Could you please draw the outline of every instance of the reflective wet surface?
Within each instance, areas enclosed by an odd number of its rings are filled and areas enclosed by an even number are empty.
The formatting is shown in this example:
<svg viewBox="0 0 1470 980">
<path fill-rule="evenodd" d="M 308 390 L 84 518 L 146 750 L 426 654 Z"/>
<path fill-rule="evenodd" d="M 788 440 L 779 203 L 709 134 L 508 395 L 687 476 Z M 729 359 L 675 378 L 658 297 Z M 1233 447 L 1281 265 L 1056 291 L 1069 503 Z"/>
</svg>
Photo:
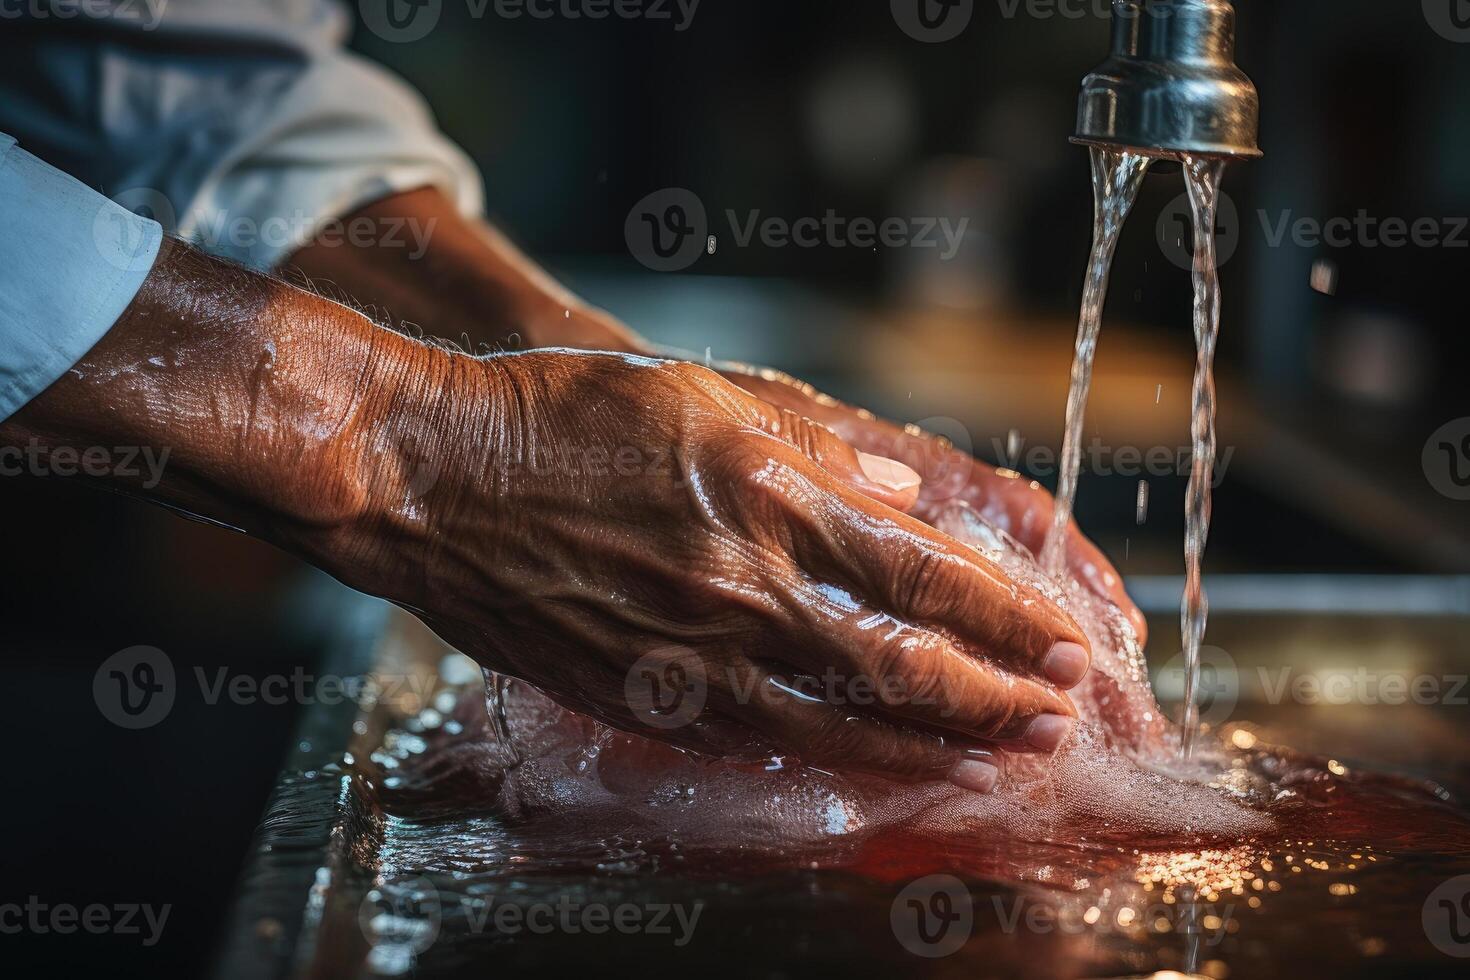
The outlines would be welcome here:
<svg viewBox="0 0 1470 980">
<path fill-rule="evenodd" d="M 1167 805 L 1158 794 L 1113 823 L 1106 800 L 1072 808 L 1030 798 L 1049 818 L 1001 834 L 994 822 L 998 800 L 911 802 L 891 814 L 875 803 L 891 790 L 798 771 L 714 773 L 623 736 L 581 730 L 533 693 L 503 681 L 488 706 L 474 668 L 406 619 L 395 621 L 378 653 L 378 698 L 352 719 L 351 743 L 341 762 L 295 775 L 283 786 L 270 816 L 277 869 L 257 885 L 307 872 L 311 887 L 279 898 L 303 920 L 286 960 L 298 975 L 468 976 L 509 969 L 688 969 L 725 975 L 785 975 L 803 968 L 977 976 L 1132 976 L 1171 970 L 1205 976 L 1458 975 L 1470 946 L 1462 903 L 1470 872 L 1470 822 L 1436 782 L 1374 775 L 1353 762 L 1296 756 L 1273 742 L 1312 716 L 1296 705 L 1254 711 L 1266 722 L 1230 723 L 1210 734 L 1227 766 L 1206 793 L 1227 800 L 1264 778 L 1279 797 L 1246 808 L 1270 821 L 1236 838 L 1216 833 L 1223 809 L 1202 808 L 1200 833 L 1146 807 Z M 1391 714 L 1399 747 L 1443 732 L 1442 713 L 1404 707 Z M 1371 758 L 1372 725 L 1348 725 L 1359 734 L 1333 733 L 1344 759 Z M 257 922 L 250 942 L 281 945 L 281 925 Z M 747 793 L 749 780 L 783 780 L 782 793 Z M 1455 779 L 1469 771 L 1460 755 Z"/>
</svg>

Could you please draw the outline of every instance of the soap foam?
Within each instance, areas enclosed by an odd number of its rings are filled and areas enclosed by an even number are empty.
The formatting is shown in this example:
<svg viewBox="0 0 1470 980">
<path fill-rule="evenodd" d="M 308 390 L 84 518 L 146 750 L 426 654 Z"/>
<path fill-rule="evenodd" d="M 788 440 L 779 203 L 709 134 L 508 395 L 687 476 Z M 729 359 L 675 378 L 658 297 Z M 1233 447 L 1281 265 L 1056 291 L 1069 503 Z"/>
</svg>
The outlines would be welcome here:
<svg viewBox="0 0 1470 980">
<path fill-rule="evenodd" d="M 527 684 L 487 672 L 487 699 L 466 709 L 465 731 L 484 735 L 462 740 L 434 766 L 439 777 L 452 768 L 478 798 L 518 825 L 550 832 L 559 826 L 609 835 L 663 833 L 686 845 L 781 850 L 841 840 L 894 828 L 927 836 L 993 839 L 1183 840 L 1236 839 L 1270 832 L 1274 822 L 1263 807 L 1273 791 L 1266 778 L 1235 768 L 1220 746 L 1203 745 L 1189 762 L 1179 760 L 1179 735 L 1153 697 L 1138 636 L 1122 612 L 1069 576 L 1061 581 L 1044 574 L 1030 551 L 961 502 L 935 515 L 935 525 L 999 565 L 1014 581 L 1032 586 L 1066 610 L 1086 632 L 1093 654 L 1093 671 L 1072 694 L 1080 718 L 1073 735 L 1054 756 L 1008 754 L 1002 782 L 993 794 L 980 795 L 944 783 L 902 784 L 860 774 L 830 773 L 774 759 L 764 765 L 695 756 L 642 736 L 619 732 L 560 706 Z"/>
</svg>

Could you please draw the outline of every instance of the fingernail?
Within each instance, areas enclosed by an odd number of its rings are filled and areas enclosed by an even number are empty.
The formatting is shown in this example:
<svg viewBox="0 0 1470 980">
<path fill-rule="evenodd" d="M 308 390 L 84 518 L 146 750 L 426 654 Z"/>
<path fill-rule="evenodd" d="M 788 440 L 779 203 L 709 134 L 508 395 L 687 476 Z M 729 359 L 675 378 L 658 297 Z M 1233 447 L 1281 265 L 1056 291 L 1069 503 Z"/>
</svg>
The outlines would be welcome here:
<svg viewBox="0 0 1470 980">
<path fill-rule="evenodd" d="M 874 483 L 896 492 L 901 492 L 917 486 L 922 482 L 917 472 L 900 462 L 887 458 L 858 451 L 857 455 L 860 466 L 867 479 Z"/>
<path fill-rule="evenodd" d="M 955 786 L 978 793 L 987 794 L 993 791 L 999 779 L 999 771 L 996 766 L 973 759 L 965 759 L 955 764 L 948 774 L 948 781 Z"/>
<path fill-rule="evenodd" d="M 1075 687 L 1085 676 L 1090 666 L 1090 658 L 1086 649 L 1079 644 L 1065 641 L 1056 643 L 1043 659 L 1043 671 L 1050 680 L 1064 688 Z"/>
<path fill-rule="evenodd" d="M 1030 746 L 1045 752 L 1054 752 L 1067 737 L 1073 726 L 1073 720 L 1064 716 L 1052 714 L 1044 714 L 1036 717 L 1030 724 L 1025 732 L 1024 739 Z"/>
</svg>

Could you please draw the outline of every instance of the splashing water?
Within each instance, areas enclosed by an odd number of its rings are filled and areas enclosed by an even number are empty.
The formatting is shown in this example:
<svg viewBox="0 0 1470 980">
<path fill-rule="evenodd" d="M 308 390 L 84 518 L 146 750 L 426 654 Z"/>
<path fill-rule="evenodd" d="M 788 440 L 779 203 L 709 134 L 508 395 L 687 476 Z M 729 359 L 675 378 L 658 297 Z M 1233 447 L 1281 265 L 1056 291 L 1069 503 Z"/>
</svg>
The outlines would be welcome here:
<svg viewBox="0 0 1470 980">
<path fill-rule="evenodd" d="M 1070 523 L 1080 467 L 1084 415 L 1112 262 L 1121 230 L 1134 203 L 1151 159 L 1128 151 L 1096 146 L 1091 148 L 1092 171 L 1095 196 L 1093 242 L 1084 288 L 1067 406 L 1066 425 L 1052 529 L 1042 553 L 1042 566 L 1055 575 L 1066 566 L 1066 532 Z"/>
</svg>

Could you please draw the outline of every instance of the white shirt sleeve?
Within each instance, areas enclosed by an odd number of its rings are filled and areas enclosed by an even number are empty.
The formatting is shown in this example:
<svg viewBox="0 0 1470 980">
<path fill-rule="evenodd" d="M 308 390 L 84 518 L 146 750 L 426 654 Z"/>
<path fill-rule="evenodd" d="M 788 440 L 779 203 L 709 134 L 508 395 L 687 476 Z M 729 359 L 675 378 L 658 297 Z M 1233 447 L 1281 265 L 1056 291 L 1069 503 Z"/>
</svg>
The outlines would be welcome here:
<svg viewBox="0 0 1470 980">
<path fill-rule="evenodd" d="M 479 216 L 484 205 L 479 173 L 466 155 L 440 133 L 424 101 L 403 80 L 342 48 L 350 27 L 348 12 L 332 0 L 170 0 L 165 4 L 75 5 L 67 17 L 43 14 L 63 0 L 36 0 L 0 36 L 0 131 L 10 132 L 37 154 L 208 252 L 268 271 L 327 226 L 374 199 L 422 186 L 440 187 L 466 216 Z"/>
<path fill-rule="evenodd" d="M 132 301 L 155 261 L 163 237 L 160 226 L 121 207 L 18 147 L 13 137 L 0 133 L 0 421 L 8 417 L 51 385 L 102 338 Z"/>
</svg>

